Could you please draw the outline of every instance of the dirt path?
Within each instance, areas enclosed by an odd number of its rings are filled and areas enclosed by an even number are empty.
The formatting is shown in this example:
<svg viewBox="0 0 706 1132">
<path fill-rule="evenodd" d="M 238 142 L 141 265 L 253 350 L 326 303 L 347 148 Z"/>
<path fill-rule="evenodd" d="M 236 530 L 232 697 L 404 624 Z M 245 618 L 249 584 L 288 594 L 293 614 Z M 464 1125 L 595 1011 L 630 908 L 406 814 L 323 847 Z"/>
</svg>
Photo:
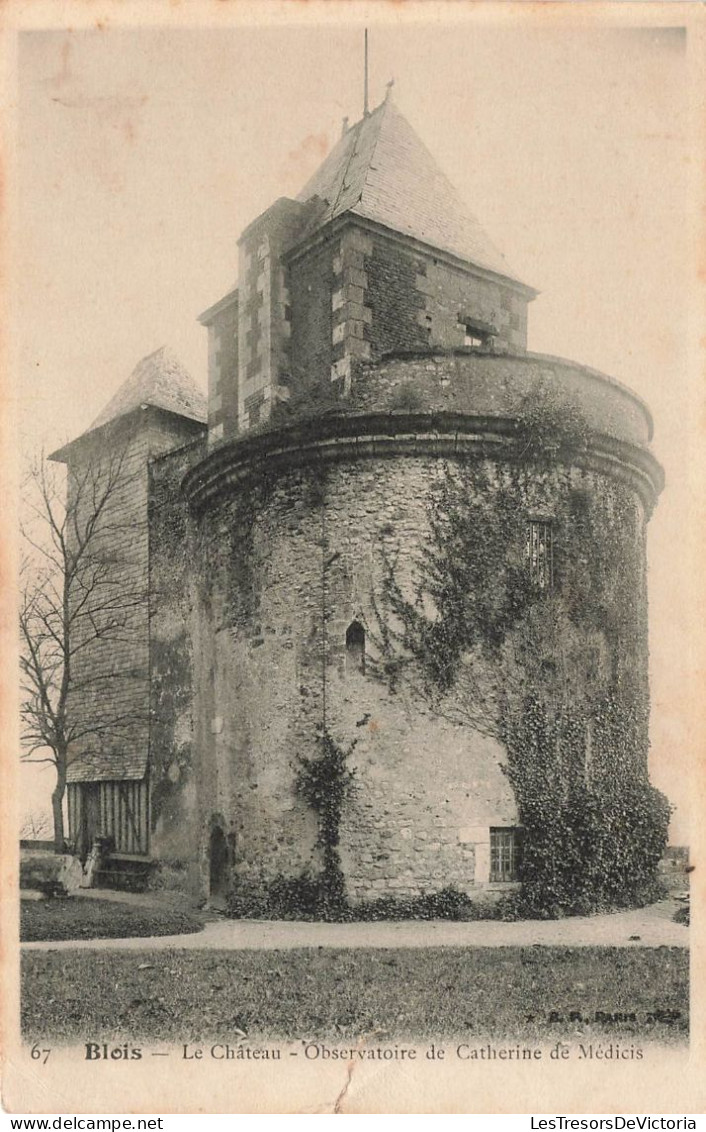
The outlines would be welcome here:
<svg viewBox="0 0 706 1132">
<path fill-rule="evenodd" d="M 221 919 L 206 924 L 204 930 L 194 934 L 158 937 L 23 943 L 23 950 L 162 950 L 166 949 L 229 950 L 316 948 L 382 948 L 531 946 L 688 947 L 688 928 L 672 921 L 671 916 L 676 905 L 673 901 L 664 901 L 647 908 L 607 915 L 568 918 L 563 920 L 511 922 L 483 921 L 464 923 L 442 921 L 422 922 L 415 921 L 339 924 Z"/>
</svg>

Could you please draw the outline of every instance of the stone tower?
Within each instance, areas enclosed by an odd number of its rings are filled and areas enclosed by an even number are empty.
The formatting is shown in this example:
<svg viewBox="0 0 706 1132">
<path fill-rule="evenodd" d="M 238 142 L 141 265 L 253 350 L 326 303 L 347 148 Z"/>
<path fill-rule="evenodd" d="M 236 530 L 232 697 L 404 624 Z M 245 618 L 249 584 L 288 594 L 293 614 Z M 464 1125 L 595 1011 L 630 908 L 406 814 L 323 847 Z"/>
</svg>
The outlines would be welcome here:
<svg viewBox="0 0 706 1132">
<path fill-rule="evenodd" d="M 353 784 L 337 828 L 334 852 L 351 903 L 383 896 L 414 897 L 451 886 L 471 895 L 510 890 L 519 878 L 523 830 L 531 818 L 521 751 L 538 745 L 523 729 L 533 710 L 541 719 L 560 808 L 574 790 L 587 798 L 615 788 L 620 726 L 630 731 L 621 779 L 629 790 L 646 787 L 647 660 L 645 526 L 661 484 L 661 471 L 648 451 L 653 425 L 647 406 L 618 382 L 572 362 L 526 352 L 527 306 L 536 293 L 515 276 L 389 98 L 347 131 L 296 200 L 279 200 L 247 228 L 241 239 L 237 288 L 200 317 L 209 330 L 209 457 L 188 472 L 183 486 L 194 524 L 195 758 L 199 768 L 202 860 L 207 859 L 211 837 L 228 846 L 229 880 L 266 884 L 321 874 L 326 856 L 320 817 L 302 795 L 302 765 L 316 760 L 324 736 L 346 751 Z M 434 648 L 449 655 L 447 668 L 432 656 Z M 465 643 L 454 629 L 455 618 L 467 628 Z"/>
</svg>

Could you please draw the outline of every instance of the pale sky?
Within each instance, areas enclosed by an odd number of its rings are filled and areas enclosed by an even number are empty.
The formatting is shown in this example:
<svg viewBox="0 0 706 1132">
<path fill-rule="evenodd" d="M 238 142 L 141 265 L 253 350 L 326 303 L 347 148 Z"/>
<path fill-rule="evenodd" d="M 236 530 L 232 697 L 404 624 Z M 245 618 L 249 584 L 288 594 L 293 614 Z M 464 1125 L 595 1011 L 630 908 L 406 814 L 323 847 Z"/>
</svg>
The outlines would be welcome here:
<svg viewBox="0 0 706 1132">
<path fill-rule="evenodd" d="M 21 214 L 19 289 L 21 432 L 24 453 L 53 448 L 84 430 L 142 357 L 167 343 L 206 388 L 206 334 L 195 318 L 235 284 L 238 236 L 245 225 L 280 196 L 295 196 L 338 137 L 344 114 L 356 121 L 362 111 L 362 30 L 350 25 L 270 28 L 107 30 L 23 33 L 20 38 L 18 167 Z M 693 512 L 687 476 L 696 452 L 695 434 L 682 426 L 693 418 L 696 392 L 688 376 L 690 236 L 685 220 L 693 143 L 689 135 L 686 36 L 678 29 L 542 29 L 464 20 L 456 26 L 370 24 L 371 106 L 379 103 L 392 76 L 397 103 L 520 277 L 543 292 L 530 308 L 529 349 L 575 359 L 619 378 L 648 400 L 655 418 L 655 452 L 666 469 L 667 485 L 651 523 L 649 543 L 653 720 L 652 778 L 678 806 L 672 840 L 688 841 L 687 804 L 691 789 L 685 769 L 696 756 L 685 696 L 693 661 L 695 617 L 692 561 L 683 548 Z"/>
</svg>

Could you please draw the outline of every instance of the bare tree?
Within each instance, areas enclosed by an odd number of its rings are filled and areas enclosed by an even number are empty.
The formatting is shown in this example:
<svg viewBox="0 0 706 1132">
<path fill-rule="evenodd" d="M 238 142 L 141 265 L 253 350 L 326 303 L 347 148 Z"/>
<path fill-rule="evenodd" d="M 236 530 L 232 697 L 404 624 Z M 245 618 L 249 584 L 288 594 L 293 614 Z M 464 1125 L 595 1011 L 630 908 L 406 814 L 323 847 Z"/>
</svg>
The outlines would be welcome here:
<svg viewBox="0 0 706 1132">
<path fill-rule="evenodd" d="M 49 833 L 51 828 L 51 823 L 47 814 L 34 810 L 25 813 L 20 826 L 20 839 L 33 841 L 44 840 Z"/>
<path fill-rule="evenodd" d="M 119 642 L 134 642 L 142 624 L 139 612 L 146 603 L 146 584 L 135 558 L 130 559 L 130 545 L 140 534 L 126 504 L 134 477 L 124 451 L 114 455 L 94 452 L 93 456 L 68 464 L 65 485 L 60 470 L 40 459 L 26 476 L 23 503 L 20 622 L 21 707 L 23 761 L 53 764 L 57 773 L 52 799 L 55 850 L 64 850 L 63 802 L 69 767 L 90 745 L 115 740 L 116 734 L 134 724 L 135 713 L 116 709 L 106 687 L 115 674 L 109 661 Z"/>
</svg>

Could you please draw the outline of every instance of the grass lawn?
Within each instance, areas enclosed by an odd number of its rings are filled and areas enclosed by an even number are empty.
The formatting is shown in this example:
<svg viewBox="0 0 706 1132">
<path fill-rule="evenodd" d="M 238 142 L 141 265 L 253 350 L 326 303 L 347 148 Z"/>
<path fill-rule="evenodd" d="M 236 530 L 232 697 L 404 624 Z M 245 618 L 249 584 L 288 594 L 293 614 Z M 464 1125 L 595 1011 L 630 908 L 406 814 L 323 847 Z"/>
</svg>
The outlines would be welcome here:
<svg viewBox="0 0 706 1132">
<path fill-rule="evenodd" d="M 194 913 L 156 907 L 140 907 L 108 900 L 96 900 L 77 897 L 36 901 L 21 901 L 20 937 L 21 941 L 37 941 L 172 935 L 196 932 L 202 929 L 204 920 Z"/>
<path fill-rule="evenodd" d="M 98 951 L 26 952 L 22 959 L 22 1027 L 27 1038 L 63 1041 L 102 1040 L 119 1037 L 166 1042 L 238 1038 L 241 1030 L 249 1039 L 323 1039 L 340 1042 L 371 1034 L 381 1041 L 466 1037 L 508 1038 L 535 1043 L 564 1039 L 685 1041 L 688 1027 L 688 956 L 681 948 L 636 949 L 543 947 L 449 948 L 426 949 L 305 949 L 281 951 Z M 596 1013 L 634 1015 L 634 1019 L 595 1019 Z M 568 1020 L 571 1010 L 580 1013 L 581 1019 Z"/>
</svg>

